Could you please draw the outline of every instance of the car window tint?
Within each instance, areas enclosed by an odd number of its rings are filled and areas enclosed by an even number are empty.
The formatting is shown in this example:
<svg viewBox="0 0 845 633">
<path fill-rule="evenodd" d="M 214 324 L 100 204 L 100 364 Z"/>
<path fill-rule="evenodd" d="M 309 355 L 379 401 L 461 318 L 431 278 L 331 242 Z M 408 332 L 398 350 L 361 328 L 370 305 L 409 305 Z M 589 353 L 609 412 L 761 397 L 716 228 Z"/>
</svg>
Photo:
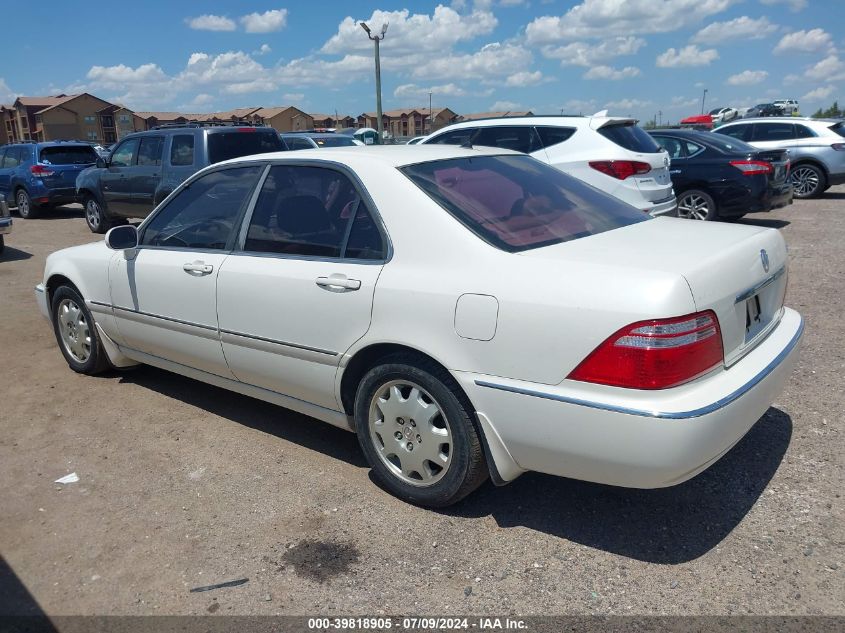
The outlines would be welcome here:
<svg viewBox="0 0 845 633">
<path fill-rule="evenodd" d="M 613 123 L 605 125 L 598 129 L 599 134 L 616 144 L 631 151 L 643 153 L 658 153 L 660 149 L 653 138 L 632 122 L 625 122 L 621 123 Z"/>
<path fill-rule="evenodd" d="M 245 127 L 219 132 L 209 133 L 207 142 L 210 163 L 215 163 L 234 158 L 251 155 L 284 150 L 277 132 L 270 128 L 263 128 Z"/>
<path fill-rule="evenodd" d="M 789 123 L 755 123 L 754 140 L 756 142 L 790 140 L 795 138 L 793 125 Z"/>
<path fill-rule="evenodd" d="M 263 167 L 258 165 L 220 170 L 205 174 L 184 188 L 145 226 L 139 244 L 147 246 L 158 246 L 175 248 L 208 249 L 220 250 L 225 249 L 239 215 L 248 203 L 251 194 Z"/>
<path fill-rule="evenodd" d="M 675 138 L 655 135 L 653 137 L 660 147 L 662 147 L 669 154 L 670 158 L 675 159 L 683 158 L 683 151 L 681 141 Z"/>
<path fill-rule="evenodd" d="M 111 156 L 110 165 L 116 167 L 123 167 L 133 165 L 138 151 L 139 141 L 138 137 L 126 141 L 119 145 Z"/>
<path fill-rule="evenodd" d="M 575 130 L 571 128 L 556 127 L 548 126 L 542 126 L 535 128 L 541 140 L 543 146 L 547 148 L 561 143 L 569 139 L 574 134 Z"/>
<path fill-rule="evenodd" d="M 467 142 L 476 130 L 476 128 L 463 128 L 461 129 L 444 133 L 426 142 L 427 143 L 440 144 L 461 145 Z"/>
<path fill-rule="evenodd" d="M 293 137 L 288 140 L 288 144 L 290 148 L 294 150 L 309 149 L 313 149 L 314 147 L 310 141 L 302 138 Z"/>
<path fill-rule="evenodd" d="M 171 142 L 170 163 L 174 166 L 185 166 L 194 164 L 194 135 L 174 135 Z"/>
<path fill-rule="evenodd" d="M 703 151 L 705 148 L 701 145 L 689 140 L 684 140 L 684 147 L 687 158 L 692 157 Z"/>
<path fill-rule="evenodd" d="M 358 206 L 351 228 L 343 256 L 347 258 L 370 260 L 381 260 L 386 258 L 386 250 L 384 241 L 378 227 L 366 207 L 361 202 Z"/>
<path fill-rule="evenodd" d="M 244 246 L 245 251 L 274 253 L 305 256 L 340 257 L 342 243 L 346 227 L 356 204 L 360 205 L 359 196 L 347 177 L 336 170 L 314 167 L 292 166 L 273 166 L 264 183 L 250 221 Z"/>
<path fill-rule="evenodd" d="M 2 147 L 0 147 L 0 168 L 4 167 L 3 166 L 4 161 L 5 157 L 6 149 Z"/>
<path fill-rule="evenodd" d="M 335 136 L 337 137 L 328 136 L 326 137 L 318 137 L 313 139 L 319 147 L 338 147 L 357 146 L 357 145 L 352 138 L 344 136 Z"/>
<path fill-rule="evenodd" d="M 795 124 L 795 130 L 796 138 L 812 138 L 817 135 L 809 128 L 803 125 Z"/>
<path fill-rule="evenodd" d="M 845 137 L 845 123 L 840 122 L 831 126 L 829 129 L 834 132 L 840 136 Z"/>
<path fill-rule="evenodd" d="M 163 137 L 143 137 L 141 141 L 138 155 L 137 164 L 145 166 L 160 166 L 162 157 L 163 145 Z"/>
<path fill-rule="evenodd" d="M 530 156 L 478 156 L 427 162 L 404 167 L 400 170 L 445 210 L 483 240 L 505 251 L 514 252 L 581 238 L 650 219 L 639 210 L 531 157 Z"/>
<path fill-rule="evenodd" d="M 9 168 L 16 167 L 20 164 L 21 160 L 21 148 L 16 148 L 12 147 L 7 149 L 4 159 L 3 164 L 3 168 Z"/>
<path fill-rule="evenodd" d="M 753 152 L 757 149 L 741 140 L 719 133 L 708 133 L 704 142 L 712 147 L 727 153 L 733 153 L 738 151 L 743 152 Z"/>
<path fill-rule="evenodd" d="M 92 146 L 86 145 L 74 146 L 62 145 L 58 146 L 45 147 L 41 149 L 39 159 L 41 163 L 56 165 L 68 165 L 91 164 L 96 162 L 98 155 Z"/>
<path fill-rule="evenodd" d="M 746 124 L 742 125 L 737 125 L 726 127 L 721 127 L 717 129 L 717 133 L 735 138 L 744 141 L 749 141 L 750 139 L 753 126 L 752 124 Z"/>
<path fill-rule="evenodd" d="M 490 126 L 479 128 L 471 138 L 471 144 L 476 145 L 489 146 L 526 153 L 535 151 L 541 148 L 539 140 L 536 136 L 533 126 Z"/>
</svg>

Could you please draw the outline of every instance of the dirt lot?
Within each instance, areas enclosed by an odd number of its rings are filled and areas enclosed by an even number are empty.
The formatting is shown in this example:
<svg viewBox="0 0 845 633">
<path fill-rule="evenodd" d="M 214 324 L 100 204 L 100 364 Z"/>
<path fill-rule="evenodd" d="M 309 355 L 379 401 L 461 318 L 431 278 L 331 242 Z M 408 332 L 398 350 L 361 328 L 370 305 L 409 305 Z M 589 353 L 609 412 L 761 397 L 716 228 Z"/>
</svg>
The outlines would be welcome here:
<svg viewBox="0 0 845 633">
<path fill-rule="evenodd" d="M 73 374 L 66 366 L 47 323 L 39 316 L 32 293 L 50 251 L 93 240 L 77 208 L 64 208 L 40 220 L 17 220 L 0 263 L 0 355 L 3 367 L 0 450 L 0 612 L 41 610 L 50 614 L 505 614 L 845 614 L 845 513 L 843 509 L 843 429 L 845 422 L 845 327 L 842 320 L 845 289 L 845 187 L 837 187 L 823 197 L 747 221 L 780 229 L 789 243 L 791 264 L 787 301 L 807 318 L 802 360 L 783 394 L 740 444 L 712 468 L 684 485 L 662 490 L 631 491 L 529 473 L 501 490 L 488 484 L 456 508 L 441 512 L 422 510 L 397 501 L 372 483 L 353 435 L 290 412 L 149 367 L 95 378 Z M 244 578 L 245 585 L 191 594 L 190 588 Z M 80 482 L 61 486 L 53 481 L 71 471 L 79 474 Z"/>
</svg>

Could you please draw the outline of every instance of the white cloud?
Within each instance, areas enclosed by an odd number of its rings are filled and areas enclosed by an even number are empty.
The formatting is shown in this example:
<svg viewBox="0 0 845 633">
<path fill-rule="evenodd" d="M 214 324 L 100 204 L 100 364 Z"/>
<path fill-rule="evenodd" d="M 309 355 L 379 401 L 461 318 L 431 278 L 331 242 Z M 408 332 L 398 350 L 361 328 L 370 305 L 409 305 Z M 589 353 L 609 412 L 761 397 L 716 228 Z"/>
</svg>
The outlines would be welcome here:
<svg viewBox="0 0 845 633">
<path fill-rule="evenodd" d="M 12 92 L 12 91 L 6 83 L 4 78 L 0 77 L 0 104 L 4 104 L 8 105 L 12 103 L 16 98 L 16 94 Z"/>
<path fill-rule="evenodd" d="M 625 35 L 669 32 L 700 23 L 703 19 L 721 12 L 733 5 L 738 0 L 584 0 L 561 16 L 545 16 L 537 18 L 526 26 L 526 36 L 528 44 L 543 44 L 585 38 L 601 38 L 614 35 Z"/>
<path fill-rule="evenodd" d="M 374 31 L 380 30 L 383 23 L 389 25 L 385 40 L 380 45 L 386 57 L 404 54 L 418 54 L 422 52 L 442 52 L 450 50 L 456 43 L 491 33 L 498 23 L 494 15 L 486 10 L 473 10 L 471 14 L 462 15 L 450 7 L 438 5 L 431 16 L 427 14 L 411 14 L 407 9 L 392 12 L 375 10 L 369 18 L 364 20 Z M 340 24 L 336 33 L 321 48 L 321 53 L 336 54 L 359 52 L 370 54 L 372 43 L 358 24 L 356 19 L 347 16 Z"/>
<path fill-rule="evenodd" d="M 278 9 L 274 10 L 269 10 L 263 13 L 252 13 L 241 17 L 240 21 L 247 33 L 266 33 L 280 31 L 285 27 L 288 13 L 287 9 Z"/>
<path fill-rule="evenodd" d="M 782 38 L 773 50 L 774 54 L 805 53 L 832 53 L 835 49 L 830 34 L 820 28 L 815 28 L 807 31 L 802 30 L 787 34 Z"/>
<path fill-rule="evenodd" d="M 626 98 L 621 100 L 608 102 L 604 105 L 610 110 L 627 111 L 644 108 L 653 105 L 654 102 L 635 99 L 630 99 Z"/>
<path fill-rule="evenodd" d="M 827 85 L 829 86 L 819 87 L 809 92 L 801 97 L 801 101 L 808 102 L 820 102 L 826 100 L 833 94 L 835 90 L 833 86 Z"/>
<path fill-rule="evenodd" d="M 500 100 L 493 103 L 490 107 L 490 112 L 501 112 L 522 111 L 522 105 L 516 102 L 504 100 Z"/>
<path fill-rule="evenodd" d="M 467 76 L 482 81 L 492 81 L 523 71 L 532 64 L 531 52 L 519 45 L 494 42 L 484 46 L 476 53 L 455 53 L 433 58 L 426 63 L 413 65 L 412 76 L 418 77 L 466 80 Z"/>
<path fill-rule="evenodd" d="M 658 67 L 665 68 L 707 66 L 713 61 L 719 58 L 718 52 L 714 49 L 700 49 L 695 45 L 689 45 L 678 50 L 671 48 L 657 56 L 656 63 Z"/>
<path fill-rule="evenodd" d="M 787 5 L 791 11 L 796 12 L 800 11 L 807 7 L 808 3 L 808 0 L 759 0 L 762 4 L 771 6 L 781 4 Z"/>
<path fill-rule="evenodd" d="M 185 21 L 191 29 L 197 30 L 218 31 L 232 31 L 236 30 L 236 23 L 228 17 L 209 14 L 205 14 L 192 18 L 186 18 Z"/>
<path fill-rule="evenodd" d="M 686 108 L 700 103 L 700 98 L 688 98 L 677 96 L 673 97 L 670 103 L 670 107 L 677 108 Z"/>
<path fill-rule="evenodd" d="M 845 79 L 845 62 L 841 61 L 837 55 L 830 55 L 807 69 L 805 73 L 805 77 L 812 80 L 821 81 L 836 81 Z"/>
<path fill-rule="evenodd" d="M 640 75 L 640 70 L 632 65 L 619 70 L 605 65 L 600 65 L 592 68 L 583 75 L 583 79 L 594 80 L 599 79 L 614 80 L 618 80 L 636 77 Z"/>
<path fill-rule="evenodd" d="M 597 44 L 592 42 L 574 42 L 561 46 L 544 46 L 541 50 L 545 58 L 560 59 L 562 66 L 574 65 L 581 66 L 591 66 L 600 62 L 605 62 L 617 57 L 636 54 L 646 44 L 646 40 L 631 36 L 625 37 L 621 36 L 603 41 Z"/>
<path fill-rule="evenodd" d="M 731 76 L 727 79 L 727 84 L 736 86 L 743 85 L 753 85 L 761 83 L 768 77 L 768 72 L 760 70 L 754 71 L 750 70 L 746 70 Z"/>
<path fill-rule="evenodd" d="M 456 97 L 460 96 L 464 96 L 468 93 L 462 88 L 453 83 L 427 87 L 421 86 L 411 83 L 398 86 L 394 91 L 394 96 L 401 99 L 420 99 L 427 98 L 429 93 L 433 95 Z"/>
<path fill-rule="evenodd" d="M 283 100 L 288 103 L 293 102 L 302 102 L 305 98 L 305 93 L 284 93 L 282 96 Z"/>
<path fill-rule="evenodd" d="M 535 85 L 539 83 L 543 80 L 543 75 L 541 71 L 536 71 L 532 72 L 528 71 L 520 71 L 507 77 L 505 85 L 511 87 L 525 87 Z"/>
<path fill-rule="evenodd" d="M 265 43 L 260 46 L 258 50 L 252 52 L 253 55 L 258 56 L 264 55 L 270 53 L 273 49 L 267 44 Z"/>
<path fill-rule="evenodd" d="M 592 113 L 597 110 L 597 102 L 593 99 L 586 100 L 574 99 L 570 99 L 564 103 L 562 109 L 564 113 L 580 113 L 587 112 Z"/>
<path fill-rule="evenodd" d="M 127 84 L 152 82 L 169 79 L 158 65 L 151 63 L 147 63 L 134 68 L 121 64 L 107 67 L 101 66 L 92 66 L 86 77 L 97 85 L 107 88 Z"/>
<path fill-rule="evenodd" d="M 747 16 L 742 16 L 735 19 L 723 22 L 715 22 L 702 29 L 691 38 L 690 42 L 711 45 L 733 40 L 762 39 L 776 32 L 779 28 L 770 22 L 765 16 L 758 19 L 753 19 Z"/>
</svg>

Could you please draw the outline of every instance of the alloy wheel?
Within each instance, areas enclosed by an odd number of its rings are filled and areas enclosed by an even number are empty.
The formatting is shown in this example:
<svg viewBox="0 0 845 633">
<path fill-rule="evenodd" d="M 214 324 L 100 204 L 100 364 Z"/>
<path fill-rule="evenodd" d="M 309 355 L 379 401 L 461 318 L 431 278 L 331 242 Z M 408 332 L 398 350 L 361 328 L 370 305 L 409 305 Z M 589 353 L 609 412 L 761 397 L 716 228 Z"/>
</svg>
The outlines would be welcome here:
<svg viewBox="0 0 845 633">
<path fill-rule="evenodd" d="M 683 218 L 697 220 L 706 220 L 710 211 L 709 204 L 703 197 L 696 194 L 684 196 L 679 200 L 678 207 L 678 215 Z"/>
<path fill-rule="evenodd" d="M 75 301 L 68 299 L 63 299 L 59 305 L 57 312 L 57 317 L 62 344 L 67 352 L 72 358 L 81 363 L 86 362 L 91 353 L 91 334 L 89 325 L 84 314 Z"/>
<path fill-rule="evenodd" d="M 820 184 L 819 175 L 815 169 L 806 166 L 802 167 L 800 166 L 793 170 L 791 176 L 794 194 L 799 197 L 809 197 L 817 190 Z"/>
<path fill-rule="evenodd" d="M 85 208 L 86 220 L 91 230 L 96 232 L 100 228 L 102 221 L 102 213 L 99 204 L 93 198 L 88 198 Z"/>
<path fill-rule="evenodd" d="M 30 213 L 30 203 L 29 198 L 24 191 L 19 191 L 17 195 L 17 207 L 19 215 L 24 218 L 28 217 Z"/>
<path fill-rule="evenodd" d="M 452 458 L 452 431 L 440 405 L 420 386 L 408 380 L 394 380 L 386 383 L 376 390 L 369 407 L 369 428 L 370 438 L 379 458 L 392 474 L 405 483 L 420 487 L 431 486 L 440 480 L 449 469 Z"/>
</svg>

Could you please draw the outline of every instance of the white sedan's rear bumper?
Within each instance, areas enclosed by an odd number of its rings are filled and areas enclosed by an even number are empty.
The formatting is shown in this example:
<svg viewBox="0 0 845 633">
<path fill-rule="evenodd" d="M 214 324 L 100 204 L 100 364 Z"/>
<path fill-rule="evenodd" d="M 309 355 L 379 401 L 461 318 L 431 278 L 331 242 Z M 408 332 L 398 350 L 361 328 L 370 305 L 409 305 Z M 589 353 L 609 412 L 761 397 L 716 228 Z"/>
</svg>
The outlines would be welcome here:
<svg viewBox="0 0 845 633">
<path fill-rule="evenodd" d="M 461 372 L 453 372 L 473 402 L 489 437 L 491 426 L 502 445 L 492 451 L 505 481 L 526 470 L 627 487 L 651 488 L 668 486 L 683 482 L 710 466 L 736 444 L 765 412 L 780 393 L 797 360 L 803 321 L 798 313 L 786 307 L 780 321 L 764 341 L 731 368 L 715 372 L 681 387 L 656 391 L 629 390 L 569 381 L 553 386 Z"/>
</svg>

